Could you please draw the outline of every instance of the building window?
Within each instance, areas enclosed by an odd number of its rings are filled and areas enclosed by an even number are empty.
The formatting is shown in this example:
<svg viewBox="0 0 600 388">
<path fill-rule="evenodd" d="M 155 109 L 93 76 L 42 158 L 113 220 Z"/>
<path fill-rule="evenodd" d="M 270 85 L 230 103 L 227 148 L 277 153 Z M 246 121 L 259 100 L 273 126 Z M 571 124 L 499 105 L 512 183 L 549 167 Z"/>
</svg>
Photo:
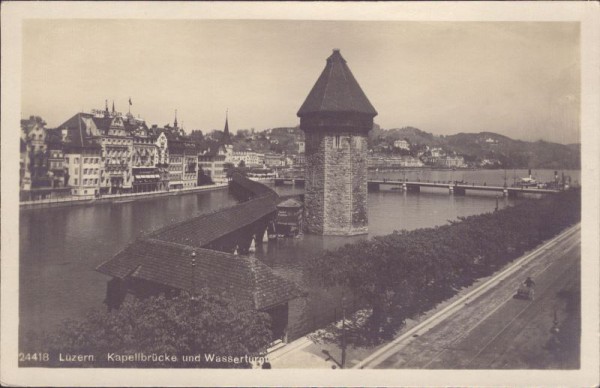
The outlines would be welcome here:
<svg viewBox="0 0 600 388">
<path fill-rule="evenodd" d="M 78 180 L 76 177 L 74 180 L 74 185 L 78 185 Z"/>
<path fill-rule="evenodd" d="M 339 135 L 336 135 L 335 138 L 335 143 L 334 145 L 336 149 L 337 147 L 337 149 L 341 148 L 341 140 Z"/>
<path fill-rule="evenodd" d="M 75 174 L 78 174 L 79 172 L 78 168 L 76 166 L 75 168 Z"/>
</svg>

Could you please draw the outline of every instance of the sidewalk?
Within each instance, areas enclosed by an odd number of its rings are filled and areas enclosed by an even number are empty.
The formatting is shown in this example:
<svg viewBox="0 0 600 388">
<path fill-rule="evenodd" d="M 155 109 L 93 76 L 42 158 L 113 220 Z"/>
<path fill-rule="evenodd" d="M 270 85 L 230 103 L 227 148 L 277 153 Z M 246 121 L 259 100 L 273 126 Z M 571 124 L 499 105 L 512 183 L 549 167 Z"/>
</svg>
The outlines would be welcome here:
<svg viewBox="0 0 600 388">
<path fill-rule="evenodd" d="M 306 335 L 275 351 L 269 355 L 269 360 L 273 368 L 297 368 L 328 369 L 339 368 L 333 360 L 327 360 L 328 356 L 322 352 L 325 350 L 339 362 L 341 361 L 341 348 L 336 344 L 314 344 Z M 397 337 L 402 335 L 420 323 L 426 320 L 446 307 L 475 289 L 492 277 L 480 279 L 468 288 L 462 290 L 453 297 L 441 303 L 433 309 L 415 319 L 407 319 L 404 327 L 398 332 Z M 389 344 L 384 343 L 378 346 L 366 348 L 356 348 L 348 346 L 346 352 L 346 369 L 350 369 L 375 352 Z"/>
<path fill-rule="evenodd" d="M 406 324 L 397 334 L 394 340 L 375 347 L 363 348 L 355 348 L 349 345 L 346 351 L 346 370 L 355 367 L 374 353 L 396 341 L 401 337 L 406 336 L 414 328 L 430 319 L 435 322 L 437 313 L 445 316 L 444 309 L 451 308 L 453 304 L 459 302 L 463 298 L 478 297 L 482 288 L 489 289 L 501 281 L 505 273 L 510 273 L 532 258 L 531 256 L 539 253 L 549 245 L 564 237 L 578 228 L 579 224 L 567 229 L 557 236 L 543 243 L 521 257 L 508 264 L 490 276 L 477 280 L 473 285 L 460 291 L 451 298 L 441 303 L 434 308 L 414 319 L 407 319 Z M 328 356 L 323 351 L 327 351 L 336 361 L 341 362 L 341 348 L 335 344 L 315 344 L 308 337 L 304 336 L 269 354 L 269 360 L 273 368 L 299 368 L 326 369 L 339 368 L 333 360 L 327 360 Z"/>
</svg>

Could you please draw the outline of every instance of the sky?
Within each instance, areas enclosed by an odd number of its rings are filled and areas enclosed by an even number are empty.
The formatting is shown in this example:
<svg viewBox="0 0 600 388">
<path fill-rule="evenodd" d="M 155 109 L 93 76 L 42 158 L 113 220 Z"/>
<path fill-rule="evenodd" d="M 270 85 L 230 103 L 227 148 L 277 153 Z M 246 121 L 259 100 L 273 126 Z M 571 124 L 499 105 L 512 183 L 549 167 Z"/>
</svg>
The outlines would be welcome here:
<svg viewBox="0 0 600 388">
<path fill-rule="evenodd" d="M 104 108 L 105 99 L 119 111 L 128 112 L 128 98 L 132 100 L 131 112 L 152 124 L 172 124 L 176 108 L 179 123 L 188 131 L 222 129 L 228 109 L 230 130 L 254 128 L 258 130 L 300 124 L 296 114 L 323 69 L 332 49 L 338 48 L 365 93 L 378 112 L 375 122 L 384 128 L 415 127 L 438 135 L 488 131 L 527 141 L 543 140 L 566 144 L 580 142 L 580 43 L 579 24 L 566 22 L 440 22 L 245 20 L 152 20 L 39 19 L 23 21 L 22 116 L 39 115 L 52 127 L 58 126 L 78 112 Z"/>
</svg>

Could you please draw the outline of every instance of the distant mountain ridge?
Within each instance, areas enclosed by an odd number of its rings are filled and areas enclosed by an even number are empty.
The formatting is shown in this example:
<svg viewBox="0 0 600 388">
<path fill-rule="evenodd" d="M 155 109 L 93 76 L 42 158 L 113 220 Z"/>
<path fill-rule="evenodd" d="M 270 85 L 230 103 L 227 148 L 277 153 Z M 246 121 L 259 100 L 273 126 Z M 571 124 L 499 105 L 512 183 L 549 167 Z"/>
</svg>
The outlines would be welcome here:
<svg viewBox="0 0 600 388">
<path fill-rule="evenodd" d="M 464 156 L 465 161 L 478 162 L 486 159 L 498 162 L 498 167 L 509 168 L 581 169 L 581 144 L 573 144 L 565 145 L 541 140 L 534 142 L 530 142 L 512 139 L 506 136 L 491 132 L 469 133 L 460 133 L 452 135 L 439 136 L 411 127 L 384 129 L 375 126 L 369 134 L 370 146 L 384 142 L 393 146 L 394 140 L 407 139 L 413 147 L 417 145 L 442 148 L 446 152 Z"/>
</svg>

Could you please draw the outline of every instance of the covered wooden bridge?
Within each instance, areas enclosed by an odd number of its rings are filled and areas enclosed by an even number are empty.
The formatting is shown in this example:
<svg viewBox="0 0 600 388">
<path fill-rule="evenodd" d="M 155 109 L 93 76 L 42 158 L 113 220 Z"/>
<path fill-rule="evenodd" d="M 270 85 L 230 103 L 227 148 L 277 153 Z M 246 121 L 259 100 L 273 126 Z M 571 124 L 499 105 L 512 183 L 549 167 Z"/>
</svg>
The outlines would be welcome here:
<svg viewBox="0 0 600 388">
<path fill-rule="evenodd" d="M 279 196 L 268 187 L 235 174 L 230 182 L 231 192 L 244 201 L 237 205 L 168 226 L 135 241 L 109 260 L 97 267 L 97 271 L 112 277 L 108 283 L 106 302 L 110 308 L 118 308 L 128 294 L 138 297 L 145 297 L 158 294 L 175 295 L 182 291 L 193 294 L 203 289 L 218 293 L 234 301 L 243 308 L 265 311 L 271 315 L 274 339 L 284 339 L 288 321 L 288 301 L 306 295 L 296 284 L 277 275 L 266 265 L 256 258 L 246 256 L 252 243 L 261 244 L 266 230 L 276 215 Z"/>
</svg>

